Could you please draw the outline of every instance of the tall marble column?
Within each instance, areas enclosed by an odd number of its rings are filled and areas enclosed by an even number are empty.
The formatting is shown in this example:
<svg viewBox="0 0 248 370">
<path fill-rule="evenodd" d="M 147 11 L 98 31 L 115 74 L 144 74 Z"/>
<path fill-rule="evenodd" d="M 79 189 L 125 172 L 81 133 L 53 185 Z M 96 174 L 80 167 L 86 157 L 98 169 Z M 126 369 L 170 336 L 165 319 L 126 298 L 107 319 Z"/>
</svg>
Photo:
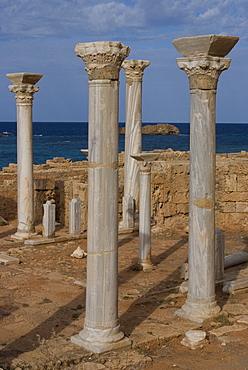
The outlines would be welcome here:
<svg viewBox="0 0 248 370">
<path fill-rule="evenodd" d="M 76 45 L 75 52 L 85 63 L 89 79 L 89 105 L 88 162 L 88 219 L 87 242 L 87 278 L 85 323 L 82 331 L 71 338 L 72 342 L 94 352 L 99 353 L 129 345 L 130 341 L 120 330 L 118 319 L 118 188 L 118 172 L 117 168 L 118 152 L 118 103 L 119 73 L 123 60 L 128 56 L 130 48 L 118 42 L 90 42 Z"/>
<path fill-rule="evenodd" d="M 129 155 L 141 153 L 142 149 L 142 81 L 145 68 L 150 65 L 150 61 L 138 60 L 125 60 L 122 64 L 123 69 L 125 70 L 126 80 L 126 111 L 125 134 L 125 151 L 124 174 L 124 186 L 123 209 L 123 219 L 121 223 L 121 227 L 130 228 L 134 227 L 134 218 L 135 206 L 137 205 L 139 190 L 139 169 L 135 160 Z M 130 208 L 130 201 L 134 205 Z"/>
<path fill-rule="evenodd" d="M 218 314 L 220 310 L 215 298 L 215 186 L 216 142 L 215 124 L 216 108 L 216 92 L 218 79 L 222 71 L 228 69 L 231 59 L 224 58 L 238 41 L 237 37 L 210 35 L 205 36 L 181 38 L 173 41 L 174 47 L 186 58 L 178 58 L 177 62 L 180 69 L 184 70 L 189 78 L 189 82 L 191 98 L 190 115 L 190 191 L 189 214 L 189 244 L 188 251 L 189 273 L 189 282 L 187 300 L 181 310 L 177 311 L 176 315 L 197 322 L 201 322 Z"/>
<path fill-rule="evenodd" d="M 142 267 L 143 270 L 149 270 L 152 268 L 151 253 L 151 168 L 152 164 L 158 157 L 160 153 L 151 153 L 141 152 L 143 153 L 132 155 L 130 156 L 137 161 L 139 166 L 140 174 L 140 196 L 139 219 L 139 263 Z"/>
<path fill-rule="evenodd" d="M 14 85 L 9 85 L 9 90 L 15 94 L 17 110 L 17 153 L 18 175 L 18 203 L 17 207 L 18 217 L 18 221 L 17 232 L 12 237 L 16 239 L 22 240 L 31 238 L 34 234 L 35 230 L 34 225 L 34 198 L 33 175 L 33 169 L 32 118 L 32 102 L 34 98 L 33 96 L 35 92 L 39 91 L 39 87 L 35 85 L 43 76 L 42 74 L 24 73 L 13 73 L 6 75 Z"/>
</svg>

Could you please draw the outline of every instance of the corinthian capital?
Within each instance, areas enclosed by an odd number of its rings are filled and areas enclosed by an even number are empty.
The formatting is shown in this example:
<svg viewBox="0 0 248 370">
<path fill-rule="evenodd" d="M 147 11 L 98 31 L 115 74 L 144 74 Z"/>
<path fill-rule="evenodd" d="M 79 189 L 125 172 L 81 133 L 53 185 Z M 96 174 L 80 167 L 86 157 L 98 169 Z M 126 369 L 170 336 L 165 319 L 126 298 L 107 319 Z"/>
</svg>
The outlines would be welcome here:
<svg viewBox="0 0 248 370">
<path fill-rule="evenodd" d="M 122 67 L 125 71 L 125 74 L 127 78 L 138 78 L 142 79 L 142 77 L 144 73 L 145 68 L 149 66 L 150 64 L 150 62 L 149 61 L 141 60 L 137 60 L 131 59 L 133 60 L 126 60 L 122 63 Z"/>
<path fill-rule="evenodd" d="M 106 79 L 117 80 L 119 79 L 119 72 L 123 61 L 129 54 L 130 48 L 119 42 L 98 41 L 100 42 L 82 43 L 77 44 L 75 48 L 75 52 L 77 56 L 82 58 L 86 66 L 85 70 L 87 71 L 89 79 L 92 80 Z"/>
<path fill-rule="evenodd" d="M 181 55 L 186 58 L 178 58 L 177 61 L 179 68 L 184 70 L 188 74 L 190 85 L 190 89 L 216 89 L 219 76 L 223 70 L 228 69 L 228 68 L 232 59 L 224 58 L 232 49 L 238 41 L 238 37 L 210 34 L 212 35 L 207 35 L 187 37 L 179 38 L 172 41 L 175 47 Z"/>
<path fill-rule="evenodd" d="M 39 87 L 34 85 L 42 78 L 43 74 L 31 73 L 11 73 L 13 74 L 8 74 L 6 75 L 10 80 L 13 84 L 8 87 L 11 92 L 15 93 L 15 99 L 16 99 L 18 103 L 31 103 L 34 98 L 33 96 L 35 92 L 39 91 Z"/>
<path fill-rule="evenodd" d="M 9 90 L 15 94 L 15 98 L 18 103 L 31 103 L 31 101 L 35 98 L 33 97 L 34 93 L 39 91 L 39 87 L 34 85 L 24 84 L 20 84 L 22 85 L 10 85 L 8 86 Z"/>
<path fill-rule="evenodd" d="M 231 62 L 231 58 L 223 58 L 207 56 L 202 56 L 197 56 L 185 58 L 178 58 L 177 63 L 180 69 L 184 70 L 189 78 L 190 89 L 216 89 L 217 87 L 218 79 L 222 71 L 228 69 Z"/>
</svg>

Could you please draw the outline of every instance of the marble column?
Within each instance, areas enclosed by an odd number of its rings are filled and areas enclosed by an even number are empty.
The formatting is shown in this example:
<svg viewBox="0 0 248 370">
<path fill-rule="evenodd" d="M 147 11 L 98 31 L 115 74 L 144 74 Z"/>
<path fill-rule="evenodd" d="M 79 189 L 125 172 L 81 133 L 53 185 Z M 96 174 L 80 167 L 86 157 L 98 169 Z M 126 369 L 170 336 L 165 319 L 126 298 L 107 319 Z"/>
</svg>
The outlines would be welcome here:
<svg viewBox="0 0 248 370">
<path fill-rule="evenodd" d="M 33 174 L 33 160 L 32 127 L 32 102 L 34 98 L 33 96 L 35 92 L 39 91 L 39 87 L 35 85 L 43 76 L 42 74 L 24 73 L 13 73 L 6 75 L 14 85 L 9 85 L 9 90 L 15 94 L 17 110 L 17 153 L 18 175 L 18 205 L 17 203 L 18 221 L 17 232 L 12 237 L 16 239 L 22 240 L 31 238 L 35 234 L 34 221 L 34 197 Z"/>
<path fill-rule="evenodd" d="M 121 227 L 128 228 L 134 228 L 134 212 L 138 202 L 139 186 L 139 169 L 135 160 L 129 155 L 141 153 L 142 149 L 142 81 L 145 68 L 150 65 L 150 61 L 138 60 L 125 60 L 122 64 L 126 77 L 126 111 L 125 134 L 125 151 L 124 174 L 124 194 L 122 206 L 123 206 L 123 219 L 121 223 Z M 131 208 L 130 204 L 134 205 Z"/>
<path fill-rule="evenodd" d="M 190 113 L 190 190 L 189 213 L 189 239 L 188 254 L 189 272 L 188 293 L 186 303 L 175 315 L 200 323 L 209 318 L 216 316 L 220 310 L 215 298 L 215 175 L 216 153 L 216 135 L 215 131 L 216 117 L 216 92 L 218 79 L 222 71 L 228 69 L 231 60 L 223 57 L 228 54 L 239 39 L 235 37 L 212 35 L 181 38 L 173 41 L 174 47 L 186 58 L 178 58 L 177 63 L 180 69 L 184 70 L 189 78 L 189 82 L 191 98 Z"/>
<path fill-rule="evenodd" d="M 130 48 L 118 42 L 90 42 L 76 45 L 75 52 L 85 63 L 89 79 L 89 115 L 88 120 L 89 124 L 88 141 L 88 219 L 87 242 L 87 274 L 86 309 L 84 327 L 80 333 L 72 337 L 70 341 L 96 353 L 103 352 L 125 346 L 130 345 L 130 340 L 126 338 L 120 328 L 118 320 L 118 195 L 118 106 L 119 73 L 123 60 L 128 56 Z"/>
<path fill-rule="evenodd" d="M 132 158 L 137 161 L 140 171 L 140 195 L 139 218 L 139 263 L 142 267 L 143 270 L 149 270 L 152 268 L 151 253 L 151 168 L 152 164 L 158 157 L 160 153 L 147 153 L 143 152 L 143 153 L 131 155 Z"/>
</svg>

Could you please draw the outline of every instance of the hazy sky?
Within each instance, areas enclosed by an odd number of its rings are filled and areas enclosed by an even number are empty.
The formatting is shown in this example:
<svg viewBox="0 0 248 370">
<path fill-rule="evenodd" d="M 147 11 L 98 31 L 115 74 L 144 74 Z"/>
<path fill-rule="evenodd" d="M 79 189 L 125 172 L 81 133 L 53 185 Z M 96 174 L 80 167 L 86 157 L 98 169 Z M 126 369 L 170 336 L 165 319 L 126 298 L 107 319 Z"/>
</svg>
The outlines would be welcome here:
<svg viewBox="0 0 248 370">
<path fill-rule="evenodd" d="M 221 34 L 240 37 L 239 41 L 229 55 L 233 59 L 230 68 L 222 73 L 219 80 L 217 99 L 217 122 L 248 122 L 248 0 L 114 0 L 0 0 L 0 117 L 0 121 L 15 121 L 16 117 L 14 94 L 8 90 L 9 81 L 6 77 L 6 73 L 23 72 L 43 73 L 43 77 L 38 84 L 40 91 L 34 95 L 33 121 L 87 121 L 88 92 L 87 77 L 82 60 L 75 55 L 74 48 L 77 43 L 96 41 L 119 41 L 132 48 L 128 59 L 139 59 L 148 60 L 152 63 L 145 71 L 143 82 L 143 122 L 189 122 L 189 96 L 188 79 L 185 73 L 178 68 L 175 59 L 180 56 L 171 42 L 174 38 L 207 34 Z M 122 70 L 120 77 L 120 122 L 125 120 L 125 78 Z"/>
</svg>

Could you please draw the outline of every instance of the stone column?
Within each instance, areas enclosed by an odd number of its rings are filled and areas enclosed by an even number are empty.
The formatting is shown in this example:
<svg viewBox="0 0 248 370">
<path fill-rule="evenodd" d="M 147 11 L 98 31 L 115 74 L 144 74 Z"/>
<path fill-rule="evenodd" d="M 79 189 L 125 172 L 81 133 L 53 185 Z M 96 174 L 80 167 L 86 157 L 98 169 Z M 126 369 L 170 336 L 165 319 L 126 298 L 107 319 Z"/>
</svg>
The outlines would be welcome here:
<svg viewBox="0 0 248 370">
<path fill-rule="evenodd" d="M 135 206 L 137 205 L 139 190 L 139 169 L 135 160 L 129 155 L 141 153 L 142 149 L 142 80 L 145 68 L 150 65 L 150 61 L 138 60 L 125 60 L 122 64 L 123 69 L 125 70 L 126 80 L 126 111 L 125 134 L 125 147 L 124 182 L 124 194 L 122 208 L 123 206 L 123 218 L 121 226 L 126 228 L 130 228 L 134 227 L 134 218 Z M 134 204 L 131 208 L 130 204 Z"/>
<path fill-rule="evenodd" d="M 140 195 L 139 218 L 139 263 L 142 267 L 143 270 L 149 270 L 152 268 L 151 253 L 151 167 L 153 162 L 158 158 L 159 154 L 157 153 L 142 153 L 130 156 L 137 161 L 140 169 Z"/>
<path fill-rule="evenodd" d="M 89 109 L 88 158 L 88 219 L 87 242 L 87 275 L 86 310 L 84 328 L 79 334 L 71 338 L 72 342 L 96 353 L 100 353 L 130 344 L 130 340 L 121 332 L 118 320 L 118 280 L 118 172 L 117 168 L 118 152 L 118 81 L 121 64 L 130 51 L 129 47 L 117 42 L 91 42 L 77 45 L 75 49 L 77 56 L 81 57 L 85 63 L 89 79 Z"/>
<path fill-rule="evenodd" d="M 18 203 L 17 207 L 18 215 L 18 223 L 17 232 L 11 237 L 22 240 L 31 238 L 34 234 L 35 230 L 34 225 L 34 198 L 33 175 L 33 156 L 32 133 L 32 102 L 34 98 L 33 96 L 35 92 L 39 91 L 39 87 L 34 85 L 40 80 L 43 74 L 19 73 L 6 74 L 13 84 L 9 86 L 9 90 L 15 94 L 17 110 L 17 153 L 18 175 Z"/>
<path fill-rule="evenodd" d="M 216 147 L 215 119 L 216 109 L 216 92 L 218 79 L 222 71 L 228 69 L 231 59 L 224 58 L 236 43 L 238 38 L 225 36 L 207 35 L 208 36 L 188 37 L 174 40 L 173 43 L 176 48 L 185 58 L 177 58 L 178 67 L 185 71 L 189 78 L 191 98 L 190 121 L 190 192 L 189 215 L 189 244 L 188 251 L 189 273 L 189 283 L 187 301 L 181 310 L 177 311 L 176 315 L 199 323 L 218 314 L 220 310 L 215 297 L 215 169 Z"/>
</svg>

